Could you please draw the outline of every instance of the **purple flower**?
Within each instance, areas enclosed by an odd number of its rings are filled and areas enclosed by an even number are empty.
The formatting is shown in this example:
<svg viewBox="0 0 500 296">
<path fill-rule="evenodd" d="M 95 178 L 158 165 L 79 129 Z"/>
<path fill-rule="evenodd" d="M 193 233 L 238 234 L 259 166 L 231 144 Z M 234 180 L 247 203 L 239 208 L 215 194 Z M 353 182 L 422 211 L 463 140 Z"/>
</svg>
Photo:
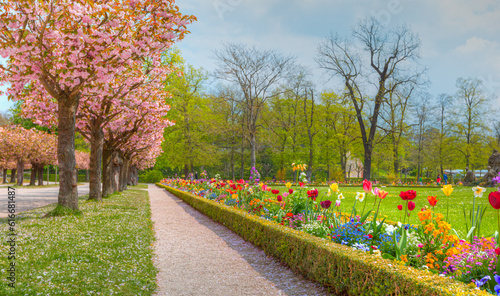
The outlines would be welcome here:
<svg viewBox="0 0 500 296">
<path fill-rule="evenodd" d="M 496 182 L 497 184 L 500 183 L 500 172 L 498 176 L 493 178 L 492 181 Z"/>
<path fill-rule="evenodd" d="M 484 285 L 487 281 L 491 280 L 491 277 L 490 276 L 486 276 L 479 280 L 476 280 L 475 283 L 478 288 Z"/>
</svg>

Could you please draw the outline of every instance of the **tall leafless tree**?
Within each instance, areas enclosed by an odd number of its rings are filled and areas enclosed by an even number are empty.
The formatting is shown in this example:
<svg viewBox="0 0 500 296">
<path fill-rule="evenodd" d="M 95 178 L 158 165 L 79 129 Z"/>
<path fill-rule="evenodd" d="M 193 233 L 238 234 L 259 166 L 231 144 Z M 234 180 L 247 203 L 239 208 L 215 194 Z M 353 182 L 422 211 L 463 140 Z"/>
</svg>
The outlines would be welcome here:
<svg viewBox="0 0 500 296">
<path fill-rule="evenodd" d="M 444 164 L 446 157 L 447 159 L 449 154 L 445 148 L 445 142 L 448 137 L 450 131 L 448 127 L 447 121 L 449 110 L 451 110 L 453 106 L 453 101 L 451 96 L 443 93 L 438 96 L 437 104 L 438 110 L 437 109 L 438 115 L 436 119 L 439 121 L 439 127 L 440 129 L 439 136 L 438 159 L 440 170 L 441 177 L 444 175 Z"/>
<path fill-rule="evenodd" d="M 385 30 L 379 21 L 374 18 L 369 18 L 361 21 L 353 31 L 351 40 L 330 34 L 318 47 L 317 63 L 333 77 L 339 77 L 342 81 L 349 97 L 356 112 L 364 147 L 364 161 L 363 178 L 370 179 L 371 172 L 372 155 L 379 116 L 385 102 L 388 91 L 387 83 L 391 81 L 396 86 L 418 80 L 426 70 L 418 68 L 418 62 L 420 58 L 419 51 L 421 43 L 419 37 L 404 25 L 393 29 Z M 374 90 L 370 89 L 367 85 L 373 85 Z M 368 96 L 371 91 L 374 95 Z"/>
<path fill-rule="evenodd" d="M 487 104 L 490 99 L 487 95 L 484 89 L 483 82 L 479 79 L 468 77 L 470 78 L 458 78 L 456 83 L 457 91 L 455 99 L 459 102 L 456 115 L 456 123 L 455 128 L 457 133 L 462 140 L 464 145 L 457 149 L 464 155 L 466 162 L 466 166 L 470 167 L 470 161 L 473 151 L 474 144 L 480 139 L 479 135 L 484 133 L 488 128 L 484 122 L 488 111 Z"/>
<path fill-rule="evenodd" d="M 422 94 L 422 97 L 420 98 L 418 103 L 415 107 L 416 122 L 414 126 L 414 132 L 417 151 L 416 155 L 417 169 L 417 181 L 423 174 L 423 170 L 422 166 L 424 159 L 423 151 L 424 149 L 424 142 L 426 139 L 426 132 L 428 128 L 431 110 L 434 108 L 430 104 L 430 94 Z"/>
<path fill-rule="evenodd" d="M 393 165 L 393 171 L 396 177 L 399 172 L 401 166 L 400 147 L 401 142 L 409 127 L 407 120 L 408 111 L 412 97 L 415 91 L 416 85 L 408 85 L 407 87 L 397 88 L 393 85 L 389 84 L 390 86 L 387 96 L 386 103 L 386 107 L 381 112 L 382 126 L 379 127 L 385 131 L 392 147 Z"/>
<path fill-rule="evenodd" d="M 286 77 L 294 62 L 294 58 L 289 56 L 285 56 L 273 50 L 263 50 L 242 44 L 234 43 L 224 43 L 223 48 L 214 52 L 217 63 L 216 77 L 236 84 L 240 87 L 243 94 L 245 117 L 244 121 L 248 139 L 251 150 L 251 167 L 255 167 L 256 161 L 257 139 L 257 133 L 259 126 L 259 119 L 263 106 L 270 97 L 277 95 L 276 87 L 281 80 Z"/>
</svg>

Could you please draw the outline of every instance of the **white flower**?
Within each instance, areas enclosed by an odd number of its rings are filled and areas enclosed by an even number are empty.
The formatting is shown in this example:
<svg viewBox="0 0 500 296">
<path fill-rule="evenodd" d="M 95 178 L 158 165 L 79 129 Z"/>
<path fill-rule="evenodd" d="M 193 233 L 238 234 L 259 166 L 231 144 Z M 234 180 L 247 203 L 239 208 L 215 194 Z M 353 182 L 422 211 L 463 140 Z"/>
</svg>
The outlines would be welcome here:
<svg viewBox="0 0 500 296">
<path fill-rule="evenodd" d="M 345 198 L 341 192 L 339 195 L 338 193 L 338 199 L 341 200 Z"/>
<path fill-rule="evenodd" d="M 474 196 L 477 197 L 482 197 L 482 196 L 486 189 L 482 187 L 478 186 L 477 187 L 473 187 L 472 190 L 474 192 Z"/>
<path fill-rule="evenodd" d="M 328 189 L 327 196 L 331 196 L 331 191 L 332 190 Z"/>
<path fill-rule="evenodd" d="M 359 202 L 363 202 L 363 201 L 365 197 L 365 193 L 363 192 L 356 192 L 356 198 Z"/>
</svg>

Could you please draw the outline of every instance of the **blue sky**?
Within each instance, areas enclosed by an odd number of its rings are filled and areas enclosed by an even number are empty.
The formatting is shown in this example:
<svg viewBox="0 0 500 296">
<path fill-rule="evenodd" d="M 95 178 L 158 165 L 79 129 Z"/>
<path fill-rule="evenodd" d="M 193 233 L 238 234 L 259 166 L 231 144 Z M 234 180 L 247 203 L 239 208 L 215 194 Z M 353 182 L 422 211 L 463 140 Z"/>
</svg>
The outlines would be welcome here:
<svg viewBox="0 0 500 296">
<path fill-rule="evenodd" d="M 483 79 L 486 89 L 497 96 L 494 102 L 494 107 L 500 107 L 500 5 L 500 1 L 496 0 L 366 0 L 194 0 L 178 0 L 177 4 L 183 13 L 195 15 L 199 20 L 188 28 L 191 32 L 178 46 L 187 62 L 197 67 L 202 67 L 209 71 L 214 71 L 213 50 L 221 48 L 221 42 L 240 42 L 266 49 L 274 49 L 283 53 L 296 56 L 298 63 L 310 68 L 314 75 L 314 81 L 319 88 L 325 85 L 326 78 L 323 71 L 319 70 L 314 60 L 319 42 L 331 32 L 349 36 L 352 28 L 360 18 L 372 16 L 379 18 L 386 26 L 393 26 L 404 23 L 420 36 L 422 43 L 422 63 L 429 68 L 428 74 L 431 84 L 428 90 L 434 96 L 440 93 L 454 94 L 456 78 L 473 76 Z M 0 101 L 0 111 L 4 111 L 13 104 L 1 96 Z M 335 89 L 336 85 L 330 82 L 327 86 Z"/>
</svg>

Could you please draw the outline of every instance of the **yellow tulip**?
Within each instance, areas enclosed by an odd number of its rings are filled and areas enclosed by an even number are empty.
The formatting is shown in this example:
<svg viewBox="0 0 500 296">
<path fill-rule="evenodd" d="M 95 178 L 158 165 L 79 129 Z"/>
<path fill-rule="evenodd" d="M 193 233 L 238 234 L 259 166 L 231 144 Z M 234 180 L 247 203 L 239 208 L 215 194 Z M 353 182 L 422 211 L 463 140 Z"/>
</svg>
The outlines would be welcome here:
<svg viewBox="0 0 500 296">
<path fill-rule="evenodd" d="M 331 190 L 334 192 L 338 192 L 338 184 L 336 183 L 332 183 L 330 186 Z"/>
<path fill-rule="evenodd" d="M 293 185 L 289 182 L 288 182 L 285 184 L 288 189 Z"/>
<path fill-rule="evenodd" d="M 453 190 L 451 183 L 450 185 L 443 185 L 442 191 L 443 191 L 446 196 L 450 196 Z"/>
</svg>

